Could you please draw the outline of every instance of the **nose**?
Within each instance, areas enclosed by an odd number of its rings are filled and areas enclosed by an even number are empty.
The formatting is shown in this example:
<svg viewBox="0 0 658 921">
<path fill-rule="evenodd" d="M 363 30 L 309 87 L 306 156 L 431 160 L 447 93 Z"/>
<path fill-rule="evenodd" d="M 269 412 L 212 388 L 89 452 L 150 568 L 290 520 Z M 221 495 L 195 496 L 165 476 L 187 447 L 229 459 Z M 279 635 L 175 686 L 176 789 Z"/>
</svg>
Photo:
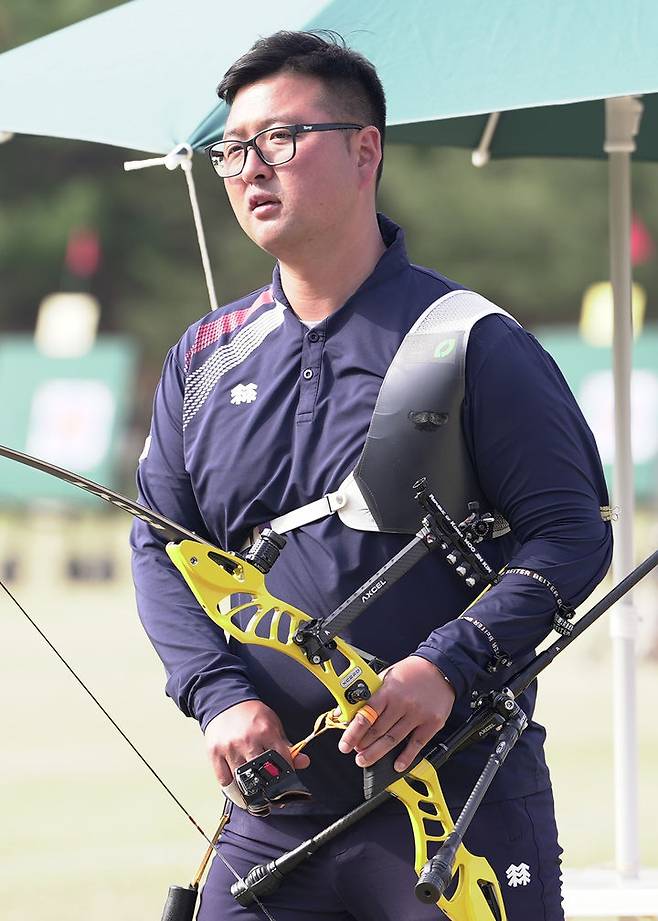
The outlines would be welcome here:
<svg viewBox="0 0 658 921">
<path fill-rule="evenodd" d="M 274 169 L 265 163 L 259 156 L 254 146 L 252 145 L 247 148 L 245 163 L 241 175 L 245 183 L 251 183 L 255 178 L 270 178 Z"/>
</svg>

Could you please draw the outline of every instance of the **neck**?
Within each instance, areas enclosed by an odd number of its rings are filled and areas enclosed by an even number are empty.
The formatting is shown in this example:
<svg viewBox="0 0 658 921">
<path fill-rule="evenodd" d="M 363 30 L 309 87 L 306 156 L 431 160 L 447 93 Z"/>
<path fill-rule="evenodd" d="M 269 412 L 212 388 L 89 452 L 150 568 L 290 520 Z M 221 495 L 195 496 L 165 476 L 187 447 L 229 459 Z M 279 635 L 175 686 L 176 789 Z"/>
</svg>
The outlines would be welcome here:
<svg viewBox="0 0 658 921">
<path fill-rule="evenodd" d="M 326 240 L 318 241 L 314 246 L 314 241 L 307 241 L 303 253 L 296 253 L 295 257 L 279 259 L 281 283 L 287 298 L 298 317 L 303 321 L 319 321 L 338 310 L 371 274 L 386 248 L 381 236 L 375 212 L 365 227 L 361 225 L 352 233 L 344 233 L 328 247 Z"/>
</svg>

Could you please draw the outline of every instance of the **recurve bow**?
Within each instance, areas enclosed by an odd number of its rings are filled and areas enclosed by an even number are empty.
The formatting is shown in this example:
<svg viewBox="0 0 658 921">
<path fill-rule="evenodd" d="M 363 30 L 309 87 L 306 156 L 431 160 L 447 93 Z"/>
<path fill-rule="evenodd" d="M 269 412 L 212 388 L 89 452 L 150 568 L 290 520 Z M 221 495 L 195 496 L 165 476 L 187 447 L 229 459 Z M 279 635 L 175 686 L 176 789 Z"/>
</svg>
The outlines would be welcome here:
<svg viewBox="0 0 658 921">
<path fill-rule="evenodd" d="M 179 524 L 120 494 L 72 472 L 0 444 L 0 455 L 54 476 L 82 489 L 146 522 L 168 541 L 166 550 L 205 612 L 220 628 L 241 642 L 269 647 L 289 656 L 311 672 L 330 692 L 337 704 L 337 712 L 327 714 L 328 724 L 340 728 L 346 725 L 383 682 L 362 656 L 339 637 L 334 638 L 336 655 L 315 665 L 293 639 L 301 627 L 315 621 L 310 615 L 269 594 L 263 574 L 239 555 L 214 546 Z M 418 874 L 428 861 L 430 848 L 434 849 L 446 839 L 454 827 L 436 770 L 423 758 L 412 769 L 389 784 L 385 791 L 400 800 L 408 811 L 415 842 L 415 869 Z M 455 871 L 459 870 L 459 883 L 449 897 L 442 895 L 437 906 L 453 921 L 488 921 L 495 918 L 488 901 L 493 893 L 501 911 L 501 921 L 505 919 L 502 896 L 497 879 L 487 860 L 472 854 L 461 844 L 456 856 Z M 367 694 L 350 699 L 350 689 L 357 681 L 367 687 Z M 231 607 L 231 595 L 248 596 L 247 600 Z M 250 615 L 244 624 L 241 617 L 245 611 Z M 341 662 L 340 672 L 335 668 L 334 661 Z M 209 836 L 199 828 L 207 842 Z"/>
</svg>

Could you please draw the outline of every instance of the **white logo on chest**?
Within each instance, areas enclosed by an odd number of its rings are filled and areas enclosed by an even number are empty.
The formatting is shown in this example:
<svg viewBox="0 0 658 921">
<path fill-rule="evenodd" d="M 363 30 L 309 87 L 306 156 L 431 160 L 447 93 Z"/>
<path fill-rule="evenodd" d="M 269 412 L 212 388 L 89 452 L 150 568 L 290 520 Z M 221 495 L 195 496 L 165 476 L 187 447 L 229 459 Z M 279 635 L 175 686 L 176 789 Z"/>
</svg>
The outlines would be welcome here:
<svg viewBox="0 0 658 921">
<path fill-rule="evenodd" d="M 252 382 L 248 384 L 239 384 L 232 388 L 230 392 L 231 400 L 230 399 L 231 404 L 236 405 L 244 403 L 251 403 L 255 401 L 257 397 L 257 384 Z"/>
<path fill-rule="evenodd" d="M 531 880 L 530 868 L 528 864 L 524 863 L 517 865 L 511 864 L 506 871 L 506 875 L 508 880 L 508 886 L 516 888 L 518 886 L 528 886 Z"/>
</svg>

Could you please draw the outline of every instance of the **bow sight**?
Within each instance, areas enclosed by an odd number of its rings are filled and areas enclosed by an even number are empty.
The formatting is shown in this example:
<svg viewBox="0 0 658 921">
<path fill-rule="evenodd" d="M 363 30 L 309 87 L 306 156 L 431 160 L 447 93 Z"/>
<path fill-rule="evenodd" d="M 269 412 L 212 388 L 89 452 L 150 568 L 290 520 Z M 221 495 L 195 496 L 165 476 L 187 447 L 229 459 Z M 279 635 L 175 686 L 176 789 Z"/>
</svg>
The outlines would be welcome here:
<svg viewBox="0 0 658 921">
<path fill-rule="evenodd" d="M 490 513 L 479 514 L 479 504 L 473 501 L 467 505 L 471 515 L 459 526 L 428 488 L 426 479 L 422 478 L 414 484 L 415 498 L 425 513 L 419 530 L 413 539 L 333 612 L 323 620 L 313 619 L 301 625 L 292 639 L 304 651 L 310 663 L 318 665 L 329 660 L 336 649 L 335 637 L 347 628 L 377 597 L 382 591 L 391 587 L 421 559 L 431 552 L 438 551 L 442 553 L 446 561 L 469 588 L 494 585 L 500 579 L 474 545 L 492 534 L 494 516 Z M 366 700 L 369 695 L 357 696 L 351 701 Z"/>
</svg>

